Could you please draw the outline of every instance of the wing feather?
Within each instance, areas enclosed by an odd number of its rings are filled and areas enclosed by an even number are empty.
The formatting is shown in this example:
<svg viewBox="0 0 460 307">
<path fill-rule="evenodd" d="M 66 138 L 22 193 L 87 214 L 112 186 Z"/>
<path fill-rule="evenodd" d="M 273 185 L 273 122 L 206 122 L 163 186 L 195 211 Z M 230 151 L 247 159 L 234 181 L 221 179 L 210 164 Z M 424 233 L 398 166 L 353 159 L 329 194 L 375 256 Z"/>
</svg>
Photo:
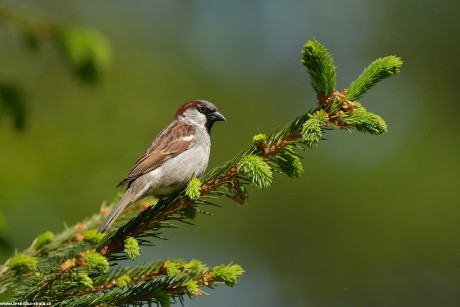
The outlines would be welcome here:
<svg viewBox="0 0 460 307">
<path fill-rule="evenodd" d="M 117 187 L 120 187 L 128 183 L 129 184 L 136 179 L 145 174 L 157 168 L 167 161 L 177 156 L 191 147 L 192 142 L 194 142 L 195 128 L 180 121 L 175 121 L 161 131 L 143 156 L 137 161 L 123 180 L 119 183 Z"/>
</svg>

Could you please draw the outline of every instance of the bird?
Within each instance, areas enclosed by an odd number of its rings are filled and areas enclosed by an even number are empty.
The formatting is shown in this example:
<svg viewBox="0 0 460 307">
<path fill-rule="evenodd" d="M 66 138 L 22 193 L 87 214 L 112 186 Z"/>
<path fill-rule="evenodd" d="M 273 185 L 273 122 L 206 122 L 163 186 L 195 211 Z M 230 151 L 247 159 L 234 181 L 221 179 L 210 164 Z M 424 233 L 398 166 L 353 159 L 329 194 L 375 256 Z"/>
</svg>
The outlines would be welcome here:
<svg viewBox="0 0 460 307">
<path fill-rule="evenodd" d="M 205 100 L 192 100 L 180 106 L 175 114 L 174 120 L 158 134 L 147 150 L 133 166 L 123 180 L 116 187 L 127 185 L 127 189 L 117 204 L 111 211 L 99 228 L 98 233 L 103 233 L 107 231 L 124 209 L 133 203 L 147 196 L 153 196 L 159 199 L 172 195 L 184 188 L 193 177 L 199 177 L 203 175 L 207 167 L 210 154 L 211 141 L 210 137 L 211 129 L 216 121 L 226 121 L 225 117 L 221 114 L 215 105 Z"/>
</svg>

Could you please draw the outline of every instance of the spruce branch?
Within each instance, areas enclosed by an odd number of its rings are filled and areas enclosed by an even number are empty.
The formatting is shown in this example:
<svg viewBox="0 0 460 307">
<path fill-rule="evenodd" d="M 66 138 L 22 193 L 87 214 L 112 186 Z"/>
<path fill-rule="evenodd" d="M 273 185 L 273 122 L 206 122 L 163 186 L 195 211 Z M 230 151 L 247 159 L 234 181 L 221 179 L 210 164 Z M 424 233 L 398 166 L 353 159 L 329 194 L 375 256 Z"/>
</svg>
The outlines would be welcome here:
<svg viewBox="0 0 460 307">
<path fill-rule="evenodd" d="M 272 167 L 278 167 L 280 172 L 285 173 L 288 177 L 295 178 L 300 177 L 303 172 L 303 167 L 301 161 L 301 156 L 295 152 L 295 147 L 291 146 L 292 145 L 288 145 L 280 151 L 278 155 L 274 156 L 272 159 L 274 163 Z"/>
<path fill-rule="evenodd" d="M 398 73 L 403 63 L 399 57 L 393 56 L 389 56 L 377 59 L 370 64 L 362 73 L 357 79 L 350 84 L 346 97 L 349 101 L 355 101 L 361 99 L 366 92 L 380 81 Z"/>
<path fill-rule="evenodd" d="M 129 259 L 134 260 L 139 256 L 140 256 L 140 252 L 141 252 L 138 241 L 134 238 L 133 237 L 130 237 L 126 238 L 124 246 L 125 246 L 125 250 L 124 250 L 126 254 Z"/>
<path fill-rule="evenodd" d="M 63 306 L 83 306 L 155 303 L 166 306 L 175 301 L 183 302 L 184 298 L 203 294 L 203 287 L 211 288 L 219 282 L 233 287 L 244 271 L 239 265 L 231 264 L 211 268 L 196 259 L 189 262 L 179 259 L 159 260 L 131 267 L 117 265 L 117 260 L 134 259 L 141 253 L 140 247 L 154 244 L 154 239 L 163 239 L 162 233 L 169 228 L 177 227 L 178 223 L 192 223 L 197 214 L 210 214 L 201 208 L 209 206 L 219 206 L 215 202 L 217 198 L 227 197 L 240 204 L 247 204 L 248 196 L 246 186 L 253 185 L 259 188 L 268 188 L 276 178 L 273 173 L 283 173 L 292 178 L 301 176 L 303 170 L 298 149 L 317 147 L 327 129 L 336 128 L 378 134 L 386 132 L 386 125 L 382 118 L 369 112 L 358 102 L 350 99 L 349 92 L 335 89 L 335 68 L 331 57 L 324 46 L 315 40 L 307 42 L 302 53 L 302 60 L 312 78 L 312 83 L 317 94 L 318 104 L 316 108 L 299 116 L 292 122 L 269 134 L 257 134 L 252 139 L 252 146 L 229 161 L 212 169 L 201 178 L 193 178 L 183 191 L 158 201 L 144 200 L 128 208 L 114 224 L 111 232 L 104 234 L 96 234 L 96 230 L 109 208 L 104 205 L 99 213 L 58 234 L 44 233 L 33 242 L 30 248 L 7 261 L 0 272 L 0 292 L 6 293 L 14 287 L 13 299 L 19 301 L 35 300 L 51 302 Z M 112 206 L 118 202 L 114 199 Z"/>
<path fill-rule="evenodd" d="M 196 200 L 200 197 L 201 191 L 201 186 L 202 184 L 199 178 L 193 177 L 190 181 L 185 191 L 185 194 L 192 200 Z"/>
<path fill-rule="evenodd" d="M 354 106 L 354 110 L 352 114 L 348 114 L 344 113 L 340 115 L 340 121 L 347 125 L 352 126 L 361 132 L 366 132 L 375 135 L 379 135 L 387 132 L 387 126 L 384 120 L 379 116 L 369 112 L 359 103 L 355 101 Z"/>
<path fill-rule="evenodd" d="M 38 297 L 41 301 L 54 302 L 56 306 L 95 306 L 108 302 L 112 305 L 130 304 L 137 303 L 159 303 L 168 306 L 170 299 L 183 301 L 184 296 L 192 297 L 201 295 L 205 293 L 202 288 L 211 288 L 221 282 L 231 287 L 236 283 L 237 279 L 244 272 L 240 266 L 232 264 L 218 266 L 211 268 L 197 260 L 187 262 L 181 259 L 172 259 L 170 260 L 159 260 L 148 264 L 144 264 L 134 267 L 129 267 L 114 269 L 105 275 L 96 275 L 74 270 L 68 272 L 55 279 L 51 279 L 36 275 L 30 277 L 25 285 L 15 291 L 16 293 L 14 299 L 25 299 L 29 301 L 35 301 Z M 49 292 L 53 288 L 58 288 L 62 292 L 57 299 L 55 292 Z M 33 288 L 40 291 L 29 291 L 33 283 Z M 26 296 L 18 294 L 27 292 Z"/>
<path fill-rule="evenodd" d="M 311 79 L 311 84 L 318 96 L 327 96 L 336 88 L 336 71 L 332 57 L 324 45 L 321 44 L 315 39 L 307 42 L 304 46 L 302 53 L 302 64 L 306 67 Z"/>
<path fill-rule="evenodd" d="M 256 187 L 261 188 L 266 188 L 270 186 L 273 177 L 271 169 L 269 165 L 264 160 L 262 157 L 254 155 L 248 155 L 243 157 L 238 165 L 238 170 L 247 180 L 252 182 Z"/>
<path fill-rule="evenodd" d="M 312 114 L 309 114 L 309 119 L 304 122 L 302 129 L 302 137 L 305 143 L 308 148 L 312 148 L 318 146 L 323 134 L 323 129 L 326 125 L 328 120 L 328 114 L 322 109 L 317 111 Z"/>
</svg>

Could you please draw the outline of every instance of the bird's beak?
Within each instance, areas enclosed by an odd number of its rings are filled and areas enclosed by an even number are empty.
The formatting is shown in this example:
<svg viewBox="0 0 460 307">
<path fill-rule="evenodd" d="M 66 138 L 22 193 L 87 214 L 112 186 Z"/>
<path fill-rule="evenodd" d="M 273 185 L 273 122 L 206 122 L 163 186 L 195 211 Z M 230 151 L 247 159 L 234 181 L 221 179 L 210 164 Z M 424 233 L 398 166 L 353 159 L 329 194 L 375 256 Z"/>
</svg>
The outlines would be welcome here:
<svg viewBox="0 0 460 307">
<path fill-rule="evenodd" d="M 224 121 L 226 120 L 224 116 L 220 113 L 217 111 L 214 112 L 209 115 L 212 120 L 215 121 Z"/>
</svg>

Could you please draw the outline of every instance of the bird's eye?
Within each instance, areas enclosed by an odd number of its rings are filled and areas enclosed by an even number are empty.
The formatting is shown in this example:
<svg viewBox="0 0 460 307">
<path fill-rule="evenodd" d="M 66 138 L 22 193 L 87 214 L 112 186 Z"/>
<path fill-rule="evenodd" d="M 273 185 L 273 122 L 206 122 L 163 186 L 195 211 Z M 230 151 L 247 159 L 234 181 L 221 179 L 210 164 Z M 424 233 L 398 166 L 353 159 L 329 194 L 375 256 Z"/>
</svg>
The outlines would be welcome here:
<svg viewBox="0 0 460 307">
<path fill-rule="evenodd" d="M 198 111 L 202 113 L 205 113 L 206 111 L 206 107 L 201 105 L 199 106 L 198 107 Z"/>
</svg>

